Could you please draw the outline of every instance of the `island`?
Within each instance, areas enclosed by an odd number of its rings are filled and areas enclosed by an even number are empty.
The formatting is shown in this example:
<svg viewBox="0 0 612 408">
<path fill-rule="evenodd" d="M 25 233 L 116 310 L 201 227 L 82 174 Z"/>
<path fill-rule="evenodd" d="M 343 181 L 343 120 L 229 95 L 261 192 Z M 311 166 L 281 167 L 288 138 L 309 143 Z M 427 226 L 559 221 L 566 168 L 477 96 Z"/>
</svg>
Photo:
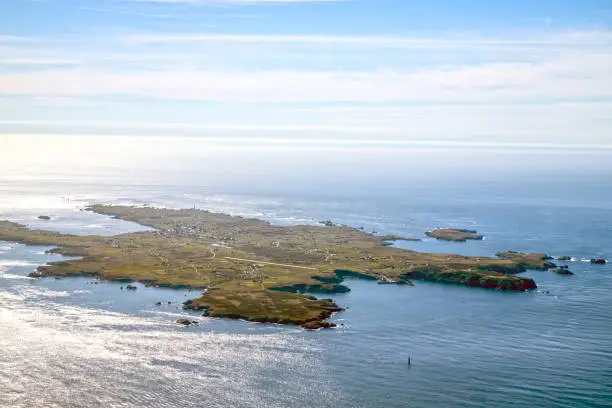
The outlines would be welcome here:
<svg viewBox="0 0 612 408">
<path fill-rule="evenodd" d="M 76 258 L 42 265 L 30 276 L 35 277 L 93 276 L 99 279 L 129 283 L 137 281 L 152 286 L 203 290 L 201 296 L 186 301 L 183 307 L 214 317 L 294 325 L 312 329 L 333 327 L 327 320 L 332 314 L 344 310 L 331 300 L 314 296 L 346 292 L 350 289 L 341 283 L 348 277 L 365 279 L 386 284 L 411 285 L 413 279 L 508 291 L 523 291 L 535 289 L 537 284 L 531 279 L 515 275 L 528 269 L 551 269 L 556 267 L 544 254 L 501 253 L 497 258 L 425 253 L 391 247 L 385 244 L 390 237 L 374 235 L 353 227 L 312 225 L 278 226 L 265 221 L 193 209 L 178 210 L 148 207 L 93 205 L 86 210 L 149 227 L 148 231 L 121 234 L 114 236 L 81 236 L 34 229 L 8 221 L 0 221 L 0 240 L 55 247 L 48 252 Z"/>
<path fill-rule="evenodd" d="M 474 230 L 463 229 L 455 228 L 450 228 L 446 229 L 435 229 L 435 230 L 426 232 L 426 235 L 435 239 L 447 241 L 464 242 L 468 240 L 481 240 L 485 237 Z"/>
</svg>

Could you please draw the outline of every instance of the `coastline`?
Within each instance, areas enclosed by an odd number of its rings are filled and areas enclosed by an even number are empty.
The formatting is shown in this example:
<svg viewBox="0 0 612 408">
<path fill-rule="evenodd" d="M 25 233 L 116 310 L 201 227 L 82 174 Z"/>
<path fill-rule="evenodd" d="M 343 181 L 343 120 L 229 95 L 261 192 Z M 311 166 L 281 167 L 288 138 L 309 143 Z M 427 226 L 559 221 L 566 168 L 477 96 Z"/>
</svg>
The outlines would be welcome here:
<svg viewBox="0 0 612 408">
<path fill-rule="evenodd" d="M 31 276 L 89 276 L 112 281 L 139 281 L 149 286 L 176 288 L 208 289 L 203 296 L 187 301 L 184 308 L 203 312 L 209 316 L 296 325 L 311 329 L 333 327 L 326 319 L 343 308 L 328 300 L 320 300 L 303 293 L 341 293 L 351 290 L 340 284 L 346 276 L 354 276 L 382 283 L 410 285 L 413 279 L 509 291 L 527 291 L 537 287 L 532 279 L 513 276 L 529 268 L 548 269 L 542 254 L 519 260 L 439 254 L 428 254 L 388 247 L 389 236 L 381 237 L 349 227 L 301 226 L 279 227 L 260 220 L 235 217 L 198 210 L 175 210 L 113 206 L 92 206 L 87 210 L 150 227 L 153 231 L 125 234 L 110 237 L 76 236 L 28 229 L 18 224 L 0 221 L 0 239 L 32 245 L 51 245 L 57 247 L 50 252 L 82 258 L 56 262 L 41 267 Z"/>
</svg>

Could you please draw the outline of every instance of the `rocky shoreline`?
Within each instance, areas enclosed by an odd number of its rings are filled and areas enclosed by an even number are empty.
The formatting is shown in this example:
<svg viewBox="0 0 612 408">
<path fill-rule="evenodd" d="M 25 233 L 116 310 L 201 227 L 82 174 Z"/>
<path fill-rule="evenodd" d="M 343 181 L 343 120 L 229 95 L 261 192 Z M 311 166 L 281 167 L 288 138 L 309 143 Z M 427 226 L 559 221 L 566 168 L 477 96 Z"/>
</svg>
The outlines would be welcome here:
<svg viewBox="0 0 612 408">
<path fill-rule="evenodd" d="M 148 286 L 207 289 L 203 295 L 186 303 L 185 308 L 205 312 L 208 316 L 241 319 L 252 321 L 298 325 L 311 329 L 331 327 L 326 318 L 343 309 L 331 301 L 318 299 L 309 294 L 347 293 L 350 289 L 341 283 L 349 276 L 384 284 L 411 286 L 414 279 L 504 291 L 525 291 L 537 288 L 533 280 L 515 275 L 528 269 L 552 269 L 556 266 L 543 254 L 500 253 L 498 258 L 472 257 L 449 254 L 427 254 L 387 246 L 385 242 L 402 238 L 397 236 L 380 236 L 357 229 L 328 223 L 324 226 L 275 226 L 263 221 L 198 210 L 172 210 L 147 207 L 93 206 L 87 210 L 150 227 L 149 231 L 111 236 L 78 236 L 28 228 L 8 221 L 0 221 L 0 239 L 32 245 L 54 245 L 53 253 L 81 258 L 51 263 L 38 268 L 33 277 L 89 276 L 104 280 L 126 282 L 142 282 Z"/>
<path fill-rule="evenodd" d="M 305 319 L 280 318 L 276 317 L 260 316 L 251 314 L 229 313 L 220 313 L 214 311 L 214 306 L 200 302 L 199 299 L 185 301 L 183 308 L 187 310 L 203 312 L 203 316 L 217 318 L 222 318 L 247 321 L 251 322 L 299 326 L 309 330 L 316 330 L 326 328 L 331 328 L 336 327 L 336 324 L 325 321 L 335 313 L 343 311 L 344 309 L 335 304 L 331 299 L 318 300 L 315 298 L 311 300 L 320 302 L 322 309 L 319 314 L 313 317 Z"/>
</svg>

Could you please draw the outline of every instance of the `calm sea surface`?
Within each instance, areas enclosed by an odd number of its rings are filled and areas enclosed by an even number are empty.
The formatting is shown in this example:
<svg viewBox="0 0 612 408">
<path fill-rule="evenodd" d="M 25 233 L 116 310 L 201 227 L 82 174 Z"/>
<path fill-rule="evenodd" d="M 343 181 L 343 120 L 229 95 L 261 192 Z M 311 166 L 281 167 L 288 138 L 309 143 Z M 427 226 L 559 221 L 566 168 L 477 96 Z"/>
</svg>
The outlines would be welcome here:
<svg viewBox="0 0 612 408">
<path fill-rule="evenodd" d="M 489 255 L 501 250 L 535 251 L 575 257 L 569 265 L 575 276 L 560 276 L 547 272 L 526 272 L 539 284 L 536 292 L 515 294 L 419 282 L 413 287 L 384 286 L 357 280 L 347 281 L 352 291 L 334 298 L 346 311 L 333 317 L 343 328 L 309 333 L 300 329 L 197 317 L 202 325 L 191 328 L 177 327 L 174 321 L 185 314 L 179 303 L 199 293 L 139 287 L 137 292 L 120 291 L 118 283 L 95 283 L 88 278 L 31 280 L 25 276 L 39 265 L 62 257 L 44 254 L 47 248 L 0 242 L 0 407 L 606 407 L 612 406 L 612 264 L 594 265 L 580 260 L 596 257 L 612 259 L 612 151 L 480 147 L 471 149 L 401 145 L 384 147 L 276 143 L 268 141 L 235 143 L 194 139 L 0 136 L 0 218 L 70 233 L 108 235 L 140 229 L 135 225 L 79 211 L 88 202 L 149 204 L 173 207 L 195 207 L 267 219 L 278 224 L 314 223 L 324 218 L 373 231 L 422 237 L 425 230 L 437 227 L 469 227 L 486 234 L 485 241 L 462 244 L 431 241 L 401 244 L 420 251 Z M 36 219 L 41 214 L 53 217 L 49 223 Z"/>
</svg>

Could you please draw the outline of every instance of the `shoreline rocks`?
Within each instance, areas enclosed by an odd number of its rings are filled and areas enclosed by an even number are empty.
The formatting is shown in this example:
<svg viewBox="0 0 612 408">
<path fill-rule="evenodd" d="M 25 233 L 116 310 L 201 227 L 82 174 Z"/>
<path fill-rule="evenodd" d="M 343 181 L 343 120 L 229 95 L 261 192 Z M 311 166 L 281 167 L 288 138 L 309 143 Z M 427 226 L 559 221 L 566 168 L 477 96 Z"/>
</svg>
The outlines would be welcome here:
<svg viewBox="0 0 612 408">
<path fill-rule="evenodd" d="M 401 276 L 404 278 L 434 282 L 463 285 L 503 291 L 515 291 L 522 292 L 537 289 L 537 285 L 533 279 L 520 277 L 510 276 L 494 272 L 488 276 L 483 276 L 472 271 L 460 271 L 454 272 L 446 271 L 434 266 L 416 268 Z"/>
<path fill-rule="evenodd" d="M 336 327 L 335 323 L 331 323 L 324 321 L 310 321 L 312 322 L 307 322 L 301 325 L 301 327 L 307 330 L 316 330 Z"/>
<path fill-rule="evenodd" d="M 549 261 L 553 258 L 545 254 L 530 254 L 513 251 L 509 251 L 505 252 L 500 252 L 495 255 L 502 259 L 510 260 L 514 262 L 523 269 L 522 272 L 528 269 L 539 270 L 548 270 L 554 268 L 558 268 L 556 264 Z"/>
<path fill-rule="evenodd" d="M 198 321 L 186 319 L 178 319 L 176 322 L 176 323 L 187 327 L 190 326 L 198 325 L 199 323 Z"/>
<path fill-rule="evenodd" d="M 401 285 L 414 286 L 414 283 L 409 280 L 401 278 L 392 278 L 385 276 L 381 276 L 381 277 L 377 282 L 377 284 L 382 285 Z"/>
</svg>

